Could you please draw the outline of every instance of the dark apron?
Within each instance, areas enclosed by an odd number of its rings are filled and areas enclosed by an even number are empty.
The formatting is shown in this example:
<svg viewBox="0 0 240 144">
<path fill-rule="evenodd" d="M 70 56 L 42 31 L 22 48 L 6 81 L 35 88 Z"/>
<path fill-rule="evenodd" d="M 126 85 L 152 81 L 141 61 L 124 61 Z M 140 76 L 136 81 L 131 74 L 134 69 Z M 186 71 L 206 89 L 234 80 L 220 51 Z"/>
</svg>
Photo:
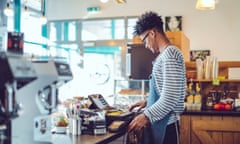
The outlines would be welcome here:
<svg viewBox="0 0 240 144">
<path fill-rule="evenodd" d="M 167 125 L 170 115 L 171 114 L 167 114 L 164 118 L 155 122 L 151 124 L 151 128 L 144 131 L 144 137 L 145 141 L 144 143 L 146 144 L 151 142 L 153 144 L 162 144 L 164 140 L 165 134 L 166 129 Z M 149 107 L 155 103 L 159 98 L 159 96 L 155 88 L 156 87 L 155 82 L 155 81 L 153 74 L 149 82 L 149 86 L 150 90 L 149 91 L 149 95 L 147 101 L 147 107 Z M 154 139 L 154 143 L 153 141 Z"/>
</svg>

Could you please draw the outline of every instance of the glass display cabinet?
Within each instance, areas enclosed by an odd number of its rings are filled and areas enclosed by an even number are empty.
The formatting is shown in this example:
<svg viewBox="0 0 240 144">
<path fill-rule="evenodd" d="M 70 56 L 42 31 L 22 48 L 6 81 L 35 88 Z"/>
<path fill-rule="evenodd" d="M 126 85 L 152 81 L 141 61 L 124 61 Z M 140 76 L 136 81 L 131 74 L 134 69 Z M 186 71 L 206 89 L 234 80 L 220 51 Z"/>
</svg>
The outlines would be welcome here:
<svg viewBox="0 0 240 144">
<path fill-rule="evenodd" d="M 114 105 L 122 105 L 129 106 L 134 103 L 140 100 L 142 100 L 146 98 L 148 94 L 149 88 L 149 80 L 145 80 L 127 79 L 123 79 L 119 80 L 114 80 Z"/>
</svg>

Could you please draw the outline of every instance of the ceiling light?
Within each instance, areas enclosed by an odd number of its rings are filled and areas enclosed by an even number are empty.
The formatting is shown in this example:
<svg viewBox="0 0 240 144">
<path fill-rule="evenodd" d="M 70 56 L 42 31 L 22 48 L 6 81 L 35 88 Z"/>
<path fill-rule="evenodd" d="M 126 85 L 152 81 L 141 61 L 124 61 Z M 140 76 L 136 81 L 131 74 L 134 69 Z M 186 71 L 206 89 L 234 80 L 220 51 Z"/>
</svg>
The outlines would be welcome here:
<svg viewBox="0 0 240 144">
<path fill-rule="evenodd" d="M 41 0 L 41 6 L 42 14 L 40 18 L 40 21 L 42 25 L 45 25 L 47 23 L 47 19 L 45 13 L 45 0 Z"/>
<path fill-rule="evenodd" d="M 215 9 L 216 0 L 197 0 L 196 9 L 203 10 L 211 10 Z"/>
<path fill-rule="evenodd" d="M 12 17 L 14 14 L 13 10 L 10 6 L 9 2 L 8 2 L 5 9 L 4 10 L 4 14 L 9 17 Z"/>
<path fill-rule="evenodd" d="M 25 19 L 29 18 L 30 14 L 27 6 L 25 5 L 24 7 L 23 16 Z"/>
<path fill-rule="evenodd" d="M 126 0 L 116 0 L 117 3 L 121 4 L 126 3 Z"/>
<path fill-rule="evenodd" d="M 100 2 L 105 3 L 106 3 L 110 0 L 100 0 Z"/>
<path fill-rule="evenodd" d="M 47 23 L 47 19 L 44 12 L 42 12 L 42 16 L 40 17 L 40 21 L 42 25 L 45 25 Z"/>
</svg>

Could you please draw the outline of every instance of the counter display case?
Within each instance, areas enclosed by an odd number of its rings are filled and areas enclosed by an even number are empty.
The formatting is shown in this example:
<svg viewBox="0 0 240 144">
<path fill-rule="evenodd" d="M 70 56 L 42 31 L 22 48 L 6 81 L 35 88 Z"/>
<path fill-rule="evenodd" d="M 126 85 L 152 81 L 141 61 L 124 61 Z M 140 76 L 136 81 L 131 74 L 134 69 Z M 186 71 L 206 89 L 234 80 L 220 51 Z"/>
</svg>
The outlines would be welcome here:
<svg viewBox="0 0 240 144">
<path fill-rule="evenodd" d="M 127 80 L 115 80 L 114 85 L 114 105 L 124 105 L 129 106 L 134 103 L 140 100 L 144 100 L 147 96 L 149 89 L 149 80 L 139 80 L 129 79 Z"/>
</svg>

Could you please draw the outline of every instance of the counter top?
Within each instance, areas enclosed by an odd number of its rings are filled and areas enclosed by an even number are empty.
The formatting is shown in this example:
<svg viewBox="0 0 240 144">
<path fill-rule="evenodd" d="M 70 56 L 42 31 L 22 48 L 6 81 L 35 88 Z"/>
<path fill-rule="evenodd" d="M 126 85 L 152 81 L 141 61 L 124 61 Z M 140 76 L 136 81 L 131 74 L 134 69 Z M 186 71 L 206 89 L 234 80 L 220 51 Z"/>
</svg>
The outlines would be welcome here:
<svg viewBox="0 0 240 144">
<path fill-rule="evenodd" d="M 106 144 L 111 142 L 120 137 L 124 135 L 124 133 L 123 132 L 119 133 L 113 133 L 107 132 L 106 134 L 102 135 L 93 135 L 83 134 L 78 136 L 69 134 L 53 134 L 52 136 L 52 140 L 53 144 L 57 144 L 61 143 L 68 144 Z"/>
<path fill-rule="evenodd" d="M 184 110 L 183 115 L 211 115 L 218 116 L 216 115 L 223 116 L 240 116 L 240 112 L 234 111 L 221 111 L 207 110 L 203 110 L 201 111 L 185 111 Z"/>
</svg>

